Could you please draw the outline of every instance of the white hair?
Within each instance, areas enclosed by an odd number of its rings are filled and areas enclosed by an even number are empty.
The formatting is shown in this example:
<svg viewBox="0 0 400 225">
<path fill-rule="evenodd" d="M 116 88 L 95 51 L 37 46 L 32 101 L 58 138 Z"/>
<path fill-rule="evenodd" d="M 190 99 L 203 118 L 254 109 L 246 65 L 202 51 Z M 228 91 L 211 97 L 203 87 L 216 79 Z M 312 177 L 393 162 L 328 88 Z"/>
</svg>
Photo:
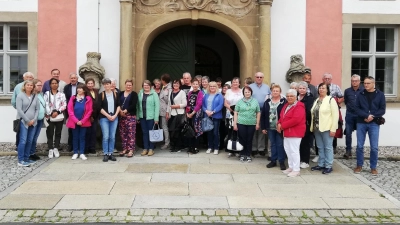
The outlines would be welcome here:
<svg viewBox="0 0 400 225">
<path fill-rule="evenodd" d="M 308 88 L 308 83 L 304 81 L 300 81 L 298 84 L 298 87 L 302 86 L 303 87 Z"/>
<path fill-rule="evenodd" d="M 24 79 L 25 77 L 30 75 L 30 76 L 34 77 L 34 74 L 31 72 L 25 72 L 23 75 Z"/>
<path fill-rule="evenodd" d="M 69 75 L 70 79 L 74 74 L 77 78 L 79 76 L 75 73 L 73 72 L 72 71 Z"/>
<path fill-rule="evenodd" d="M 358 80 L 360 80 L 360 75 L 356 74 L 354 74 L 353 73 L 352 78 L 354 78 Z"/>
<path fill-rule="evenodd" d="M 182 76 L 183 78 L 186 74 L 187 75 L 191 78 L 191 74 L 188 72 L 184 72 Z"/>
<path fill-rule="evenodd" d="M 290 84 L 290 88 L 295 87 L 293 88 L 298 88 L 298 83 L 297 82 L 293 82 Z"/>
<path fill-rule="evenodd" d="M 328 73 L 324 73 L 323 78 L 328 77 L 332 78 L 332 74 Z"/>
<path fill-rule="evenodd" d="M 297 91 L 293 89 L 289 89 L 286 93 L 286 95 L 290 94 L 296 96 L 297 96 Z"/>
</svg>

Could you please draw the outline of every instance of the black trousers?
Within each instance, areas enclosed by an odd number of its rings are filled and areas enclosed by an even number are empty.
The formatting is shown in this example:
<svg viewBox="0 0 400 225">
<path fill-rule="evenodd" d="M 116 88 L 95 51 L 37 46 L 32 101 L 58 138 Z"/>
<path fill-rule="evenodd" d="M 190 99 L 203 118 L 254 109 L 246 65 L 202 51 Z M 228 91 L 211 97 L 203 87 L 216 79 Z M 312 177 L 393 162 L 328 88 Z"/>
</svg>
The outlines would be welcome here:
<svg viewBox="0 0 400 225">
<path fill-rule="evenodd" d="M 60 146 L 61 134 L 63 125 L 63 121 L 58 122 L 54 122 L 48 121 L 49 125 L 47 128 L 46 132 L 48 148 L 51 149 L 55 148 L 59 148 Z M 72 138 L 72 135 L 71 136 Z"/>
<path fill-rule="evenodd" d="M 240 142 L 243 146 L 244 147 L 242 151 L 241 150 L 241 155 L 250 157 L 252 150 L 252 142 L 255 131 L 255 125 L 247 125 L 237 124 L 238 128 L 239 144 Z"/>
<path fill-rule="evenodd" d="M 300 161 L 309 164 L 310 156 L 310 139 L 311 139 L 313 134 L 310 132 L 310 128 L 311 127 L 307 126 L 305 135 L 302 139 L 300 145 Z"/>
</svg>

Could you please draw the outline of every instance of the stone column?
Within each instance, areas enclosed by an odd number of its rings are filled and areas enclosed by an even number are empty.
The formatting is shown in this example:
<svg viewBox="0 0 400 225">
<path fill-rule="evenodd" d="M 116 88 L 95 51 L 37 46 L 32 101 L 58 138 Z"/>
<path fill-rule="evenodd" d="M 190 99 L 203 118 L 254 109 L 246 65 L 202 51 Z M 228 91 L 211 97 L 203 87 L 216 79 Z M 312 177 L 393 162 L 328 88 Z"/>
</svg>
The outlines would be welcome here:
<svg viewBox="0 0 400 225">
<path fill-rule="evenodd" d="M 133 31 L 132 33 L 133 15 L 132 10 L 133 4 L 133 0 L 120 0 L 120 56 L 119 73 L 120 71 L 119 80 L 120 88 L 124 89 L 124 83 L 126 79 L 134 79 L 135 77 L 133 73 L 133 51 L 132 46 L 133 38 L 132 40 Z"/>
<path fill-rule="evenodd" d="M 264 73 L 264 83 L 270 85 L 271 81 L 271 12 L 271 8 L 273 0 L 258 0 L 259 4 L 259 47 L 260 45 L 259 54 L 259 71 Z"/>
</svg>

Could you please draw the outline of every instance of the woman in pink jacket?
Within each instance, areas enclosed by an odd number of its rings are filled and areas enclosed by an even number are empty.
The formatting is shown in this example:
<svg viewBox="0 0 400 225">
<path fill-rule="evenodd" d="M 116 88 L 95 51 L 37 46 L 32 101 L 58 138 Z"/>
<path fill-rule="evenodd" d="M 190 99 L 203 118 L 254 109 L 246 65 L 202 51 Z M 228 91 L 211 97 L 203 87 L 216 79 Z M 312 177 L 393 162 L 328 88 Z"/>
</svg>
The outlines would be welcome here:
<svg viewBox="0 0 400 225">
<path fill-rule="evenodd" d="M 68 106 L 68 111 L 69 117 L 67 123 L 67 127 L 72 129 L 73 143 L 73 152 L 72 161 L 78 158 L 79 153 L 82 160 L 88 160 L 84 154 L 86 129 L 92 125 L 90 119 L 93 109 L 93 104 L 91 96 L 89 90 L 85 84 L 78 84 L 76 91 L 76 95 L 71 97 Z"/>
<path fill-rule="evenodd" d="M 304 137 L 306 129 L 306 120 L 305 107 L 303 102 L 297 101 L 297 91 L 293 89 L 289 89 L 286 95 L 287 99 L 287 103 L 283 107 L 280 114 L 280 118 L 277 124 L 277 132 L 282 133 L 283 131 L 284 141 L 284 148 L 288 158 L 288 162 L 289 168 L 283 171 L 289 177 L 295 177 L 300 175 L 300 154 L 299 150 L 301 139 Z"/>
</svg>

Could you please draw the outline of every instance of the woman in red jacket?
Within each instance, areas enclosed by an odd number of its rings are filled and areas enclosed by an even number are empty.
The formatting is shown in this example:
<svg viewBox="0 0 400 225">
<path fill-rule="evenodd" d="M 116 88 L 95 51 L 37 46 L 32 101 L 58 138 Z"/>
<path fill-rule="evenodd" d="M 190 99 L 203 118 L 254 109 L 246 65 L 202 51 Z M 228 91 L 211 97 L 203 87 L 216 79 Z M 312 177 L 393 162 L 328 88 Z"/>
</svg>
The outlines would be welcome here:
<svg viewBox="0 0 400 225">
<path fill-rule="evenodd" d="M 72 161 L 78 158 L 79 153 L 82 160 L 87 160 L 86 156 L 84 155 L 86 134 L 86 129 L 91 126 L 90 118 L 93 110 L 92 103 L 93 105 L 92 98 L 88 89 L 85 84 L 78 84 L 76 90 L 76 95 L 71 97 L 68 106 L 68 111 L 69 117 L 66 126 L 72 129 L 73 143 L 73 152 Z"/>
<path fill-rule="evenodd" d="M 305 107 L 303 103 L 297 100 L 297 91 L 293 89 L 288 90 L 286 95 L 287 99 L 287 103 L 283 107 L 281 111 L 280 118 L 277 125 L 277 130 L 279 133 L 283 132 L 284 140 L 284 147 L 288 158 L 288 162 L 289 168 L 283 171 L 289 177 L 295 177 L 300 175 L 300 157 L 299 148 L 301 140 L 304 137 L 306 128 L 306 120 Z"/>
</svg>

